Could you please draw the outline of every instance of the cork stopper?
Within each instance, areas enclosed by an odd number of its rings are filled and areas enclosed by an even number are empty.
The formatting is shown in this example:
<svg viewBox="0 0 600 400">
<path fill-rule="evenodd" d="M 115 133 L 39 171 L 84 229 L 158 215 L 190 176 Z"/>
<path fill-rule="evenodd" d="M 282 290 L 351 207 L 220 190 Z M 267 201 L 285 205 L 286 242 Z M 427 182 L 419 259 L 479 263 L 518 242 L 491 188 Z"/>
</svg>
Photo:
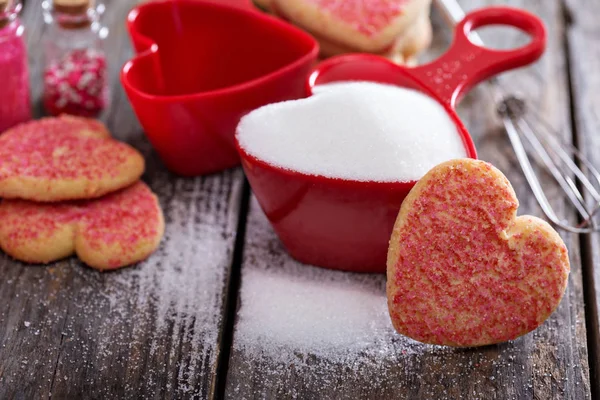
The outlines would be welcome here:
<svg viewBox="0 0 600 400">
<path fill-rule="evenodd" d="M 85 14 L 89 8 L 94 7 L 94 0 L 53 0 L 53 8 L 57 11 L 64 14 L 69 15 L 78 15 Z"/>
<path fill-rule="evenodd" d="M 11 1 L 9 0 L 0 0 L 0 13 L 2 13 L 6 12 L 9 8 Z"/>
<path fill-rule="evenodd" d="M 52 0 L 53 9 L 59 14 L 56 20 L 60 26 L 66 29 L 76 29 L 90 26 L 91 21 L 88 17 L 87 11 L 94 6 L 94 0 Z"/>
<path fill-rule="evenodd" d="M 4 28 L 9 22 L 9 17 L 4 13 L 7 13 L 12 6 L 12 0 L 0 0 L 0 29 Z"/>
</svg>

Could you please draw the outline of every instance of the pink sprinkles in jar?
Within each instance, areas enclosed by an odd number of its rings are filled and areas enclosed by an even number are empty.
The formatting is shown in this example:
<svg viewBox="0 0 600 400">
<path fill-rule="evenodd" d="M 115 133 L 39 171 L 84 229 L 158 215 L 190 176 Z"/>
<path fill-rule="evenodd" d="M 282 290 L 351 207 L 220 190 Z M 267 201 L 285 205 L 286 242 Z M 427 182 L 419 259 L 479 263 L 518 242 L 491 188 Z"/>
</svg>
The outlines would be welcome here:
<svg viewBox="0 0 600 400">
<path fill-rule="evenodd" d="M 106 107 L 108 102 L 107 65 L 104 53 L 95 49 L 77 49 L 68 53 L 60 60 L 49 65 L 44 74 L 44 95 L 43 99 L 44 107 L 48 113 L 55 116 L 63 113 L 88 117 L 95 117 Z"/>
<path fill-rule="evenodd" d="M 2 71 L 2 99 L 0 102 L 0 133 L 13 126 L 31 119 L 29 80 L 26 45 L 23 36 L 23 27 L 17 20 L 0 29 L 0 71 Z"/>
</svg>

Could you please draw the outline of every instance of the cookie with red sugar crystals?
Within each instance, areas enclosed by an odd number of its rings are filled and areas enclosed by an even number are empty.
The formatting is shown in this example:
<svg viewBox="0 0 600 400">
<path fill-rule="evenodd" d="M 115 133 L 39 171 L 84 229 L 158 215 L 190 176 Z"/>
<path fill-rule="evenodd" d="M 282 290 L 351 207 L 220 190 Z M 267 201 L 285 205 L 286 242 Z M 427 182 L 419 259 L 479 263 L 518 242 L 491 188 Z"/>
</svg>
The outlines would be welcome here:
<svg viewBox="0 0 600 400">
<path fill-rule="evenodd" d="M 489 163 L 471 159 L 459 159 L 443 163 L 430 170 L 414 187 L 404 201 L 394 227 L 387 258 L 387 295 L 389 311 L 394 327 L 399 333 L 425 343 L 463 347 L 480 346 L 512 340 L 537 328 L 552 314 L 559 304 L 566 288 L 570 267 L 567 249 L 557 232 L 546 222 L 533 216 L 516 216 L 518 202 L 511 184 L 503 174 Z"/>
<path fill-rule="evenodd" d="M 144 183 L 139 182 L 128 188 L 93 200 L 52 203 L 39 203 L 23 200 L 3 200 L 0 204 L 0 246 L 6 253 L 19 260 L 30 263 L 48 263 L 75 254 L 88 265 L 99 270 L 112 270 L 143 260 L 156 250 L 164 232 L 164 224 L 163 215 L 157 198 Z"/>
<path fill-rule="evenodd" d="M 95 198 L 131 185 L 139 179 L 144 170 L 144 160 L 140 153 L 128 145 L 113 139 L 103 124 L 96 120 L 70 116 L 62 116 L 54 118 L 46 118 L 25 123 L 12 128 L 0 135 L 0 198 L 18 198 L 44 202 Z"/>
<path fill-rule="evenodd" d="M 429 16 L 431 0 L 272 0 L 274 13 L 308 31 L 320 41 L 322 55 L 329 56 L 345 52 L 366 52 L 378 54 L 389 54 L 393 52 L 407 59 L 429 46 L 431 39 L 431 27 Z"/>
</svg>

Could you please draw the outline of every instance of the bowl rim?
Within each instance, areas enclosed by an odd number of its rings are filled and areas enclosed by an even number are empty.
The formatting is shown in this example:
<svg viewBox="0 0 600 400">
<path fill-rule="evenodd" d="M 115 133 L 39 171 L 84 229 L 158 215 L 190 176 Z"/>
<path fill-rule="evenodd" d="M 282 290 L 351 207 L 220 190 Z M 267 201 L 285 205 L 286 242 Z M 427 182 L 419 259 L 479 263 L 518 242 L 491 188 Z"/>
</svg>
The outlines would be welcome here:
<svg viewBox="0 0 600 400">
<path fill-rule="evenodd" d="M 318 174 L 311 174 L 275 165 L 263 160 L 252 154 L 242 147 L 238 138 L 238 130 L 237 127 L 234 136 L 234 141 L 236 149 L 240 155 L 243 166 L 248 161 L 258 165 L 264 169 L 270 169 L 278 173 L 286 175 L 294 179 L 302 179 L 314 182 L 331 184 L 333 186 L 349 186 L 364 185 L 365 188 L 386 188 L 398 190 L 409 189 L 416 184 L 419 180 L 403 181 L 385 181 L 363 180 L 330 177 Z M 478 159 L 477 151 L 473 139 L 454 109 L 447 104 L 443 102 L 431 91 L 425 86 L 423 86 L 423 92 L 438 102 L 446 111 L 450 115 L 463 144 L 466 154 L 465 158 Z M 307 77 L 305 85 L 308 97 L 314 96 L 313 89 L 317 77 L 321 71 L 321 64 L 318 64 Z M 379 57 L 374 55 L 364 54 L 353 54 L 349 56 L 353 58 L 372 57 Z M 421 85 L 421 81 L 414 80 Z"/>
<path fill-rule="evenodd" d="M 248 152 L 240 145 L 236 129 L 235 142 L 235 146 L 239 154 L 244 169 L 247 163 L 256 164 L 264 169 L 270 170 L 281 175 L 285 175 L 293 179 L 298 179 L 308 181 L 315 183 L 330 185 L 332 187 L 350 186 L 355 187 L 358 185 L 365 189 L 407 190 L 416 184 L 417 180 L 405 181 L 387 181 L 359 180 L 333 177 L 317 174 L 311 174 L 275 165 L 263 160 Z"/>
<path fill-rule="evenodd" d="M 221 96 L 254 88 L 275 79 L 316 59 L 319 53 L 319 44 L 313 37 L 301 29 L 277 18 L 266 14 L 260 10 L 241 8 L 226 4 L 219 4 L 194 0 L 154 0 L 139 5 L 130 10 L 127 16 L 127 25 L 130 38 L 133 34 L 136 19 L 143 10 L 158 7 L 165 7 L 174 3 L 181 3 L 203 9 L 217 9 L 227 13 L 246 15 L 245 18 L 253 18 L 277 25 L 282 29 L 291 30 L 298 40 L 310 44 L 308 51 L 303 55 L 292 62 L 270 73 L 236 84 L 212 90 L 186 94 L 164 95 L 151 94 L 139 89 L 129 81 L 128 75 L 131 69 L 138 60 L 148 57 L 155 57 L 159 49 L 157 44 L 150 38 L 139 33 L 135 33 L 150 44 L 149 48 L 136 54 L 123 65 L 120 72 L 120 79 L 122 84 L 126 89 L 147 100 L 168 102 L 177 101 L 187 101 L 200 98 Z"/>
</svg>

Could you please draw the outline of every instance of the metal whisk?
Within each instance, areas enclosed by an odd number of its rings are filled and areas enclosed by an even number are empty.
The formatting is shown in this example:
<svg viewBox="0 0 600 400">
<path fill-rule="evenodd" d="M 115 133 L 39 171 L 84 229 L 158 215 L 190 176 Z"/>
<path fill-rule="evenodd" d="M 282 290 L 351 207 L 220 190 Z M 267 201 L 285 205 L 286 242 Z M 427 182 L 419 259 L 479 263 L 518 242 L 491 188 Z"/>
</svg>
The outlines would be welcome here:
<svg viewBox="0 0 600 400">
<path fill-rule="evenodd" d="M 558 227 L 571 232 L 586 233 L 600 231 L 600 226 L 596 217 L 600 214 L 600 173 L 578 149 L 571 145 L 560 143 L 557 139 L 558 135 L 549 124 L 533 110 L 528 109 L 524 100 L 503 90 L 497 79 L 491 79 L 488 84 L 497 103 L 497 112 L 503 123 L 519 163 L 538 203 L 549 220 Z M 530 160 L 530 156 L 525 149 L 524 140 L 528 143 L 542 163 L 554 178 L 578 212 L 580 217 L 578 223 L 574 225 L 563 219 L 559 218 L 547 198 Z M 435 0 L 437 6 L 444 16 L 453 26 L 464 18 L 465 14 L 456 0 Z M 469 37 L 474 44 L 485 45 L 479 36 L 473 31 Z M 541 130 L 546 131 L 542 135 Z"/>
</svg>

